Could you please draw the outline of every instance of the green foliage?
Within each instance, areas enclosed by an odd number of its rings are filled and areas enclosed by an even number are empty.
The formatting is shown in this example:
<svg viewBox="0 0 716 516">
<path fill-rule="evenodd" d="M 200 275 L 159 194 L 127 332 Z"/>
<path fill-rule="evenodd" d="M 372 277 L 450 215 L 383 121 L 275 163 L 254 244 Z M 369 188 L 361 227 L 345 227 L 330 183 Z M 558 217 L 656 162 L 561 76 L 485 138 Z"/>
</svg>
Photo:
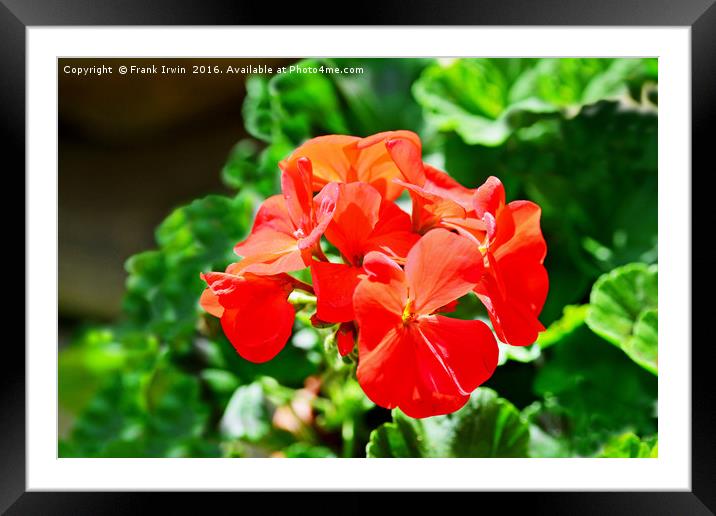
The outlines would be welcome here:
<svg viewBox="0 0 716 516">
<path fill-rule="evenodd" d="M 323 67 L 324 73 L 289 73 L 249 79 L 243 113 L 250 138 L 237 142 L 220 173 L 225 184 L 239 192 L 233 197 L 211 195 L 174 210 L 156 231 L 157 248 L 130 257 L 123 319 L 111 327 L 83 328 L 59 356 L 60 456 L 95 457 L 137 456 L 311 457 L 362 456 L 380 457 L 561 457 L 584 456 L 635 457 L 656 456 L 657 290 L 657 61 L 653 59 L 460 59 L 447 62 L 428 59 L 319 59 L 302 60 L 297 67 Z M 371 403 L 355 380 L 355 355 L 339 358 L 331 337 L 336 328 L 313 329 L 308 321 L 316 306 L 310 298 L 295 303 L 297 312 L 294 335 L 274 361 L 255 365 L 238 356 L 215 319 L 199 310 L 198 299 L 204 287 L 199 272 L 222 269 L 235 259 L 231 248 L 248 233 L 258 202 L 278 191 L 278 162 L 308 138 L 333 132 L 364 136 L 398 128 L 419 132 L 427 160 L 472 188 L 494 174 L 504 182 L 509 199 L 530 199 L 542 207 L 542 228 L 548 245 L 549 296 L 539 319 L 548 327 L 532 347 L 501 346 L 499 393 L 481 386 L 463 409 L 451 415 L 415 420 L 394 409 L 392 415 Z M 309 404 L 310 417 L 291 430 L 280 426 L 273 418 L 299 400 Z M 474 295 L 462 297 L 454 317 L 487 320 L 486 312 Z M 327 68 L 363 67 L 362 73 L 327 73 Z M 307 377 L 318 383 L 314 394 L 307 396 Z"/>
<path fill-rule="evenodd" d="M 321 446 L 313 446 L 305 444 L 306 443 L 297 442 L 286 447 L 283 451 L 283 455 L 287 458 L 334 458 L 335 454 L 328 448 Z"/>
<path fill-rule="evenodd" d="M 452 414 L 427 418 L 420 420 L 409 418 L 397 409 L 393 410 L 393 422 L 385 424 L 373 431 L 366 450 L 368 458 L 445 457 L 522 457 L 527 456 L 530 432 L 527 422 L 513 405 L 488 388 L 479 388 L 471 396 L 467 404 L 460 410 Z"/>
<path fill-rule="evenodd" d="M 94 398 L 76 421 L 70 440 L 60 443 L 60 456 L 71 457 L 97 456 L 102 457 L 167 457 L 216 456 L 219 448 L 204 436 L 208 415 L 208 407 L 201 402 L 199 392 L 199 383 L 196 378 L 182 373 L 169 366 L 162 366 L 149 373 L 131 373 L 115 376 Z"/>
<path fill-rule="evenodd" d="M 658 440 L 654 437 L 642 440 L 633 433 L 625 433 L 609 440 L 598 455 L 598 457 L 611 458 L 658 458 Z"/>
<path fill-rule="evenodd" d="M 227 406 L 220 424 L 222 433 L 225 437 L 256 442 L 265 437 L 271 431 L 271 415 L 274 408 L 269 401 L 260 382 L 247 385 L 237 388 Z"/>
<path fill-rule="evenodd" d="M 549 246 L 545 264 L 550 274 L 550 290 L 543 314 L 543 322 L 549 323 L 559 316 L 564 305 L 582 303 L 599 275 L 617 266 L 633 262 L 653 263 L 656 259 L 657 241 L 657 117 L 653 114 L 625 110 L 615 103 L 601 102 L 583 109 L 578 116 L 569 119 L 550 114 L 536 118 L 528 134 L 523 131 L 514 134 L 501 146 L 466 145 L 458 135 L 447 134 L 442 142 L 445 168 L 462 183 L 473 187 L 478 186 L 490 175 L 496 175 L 505 183 L 508 198 L 526 198 L 538 203 L 542 209 L 542 227 Z"/>
<path fill-rule="evenodd" d="M 566 339 L 583 325 L 589 309 L 589 305 L 566 305 L 564 309 L 562 317 L 551 324 L 544 332 L 540 333 L 536 344 L 542 349 L 558 343 Z"/>
<path fill-rule="evenodd" d="M 571 450 L 580 455 L 589 455 L 595 452 L 599 445 L 613 434 L 631 430 L 641 435 L 656 433 L 656 417 L 657 379 L 639 367 L 621 352 L 591 332 L 586 325 L 582 324 L 564 337 L 560 342 L 545 350 L 545 360 L 536 377 L 534 385 L 535 394 L 548 401 L 543 409 L 549 418 L 563 418 L 562 428 Z"/>
<path fill-rule="evenodd" d="M 212 195 L 175 210 L 158 228 L 156 234 L 159 249 L 134 255 L 126 263 L 128 276 L 124 308 L 130 323 L 161 336 L 163 340 L 185 344 L 194 334 L 198 313 L 198 298 L 205 286 L 199 276 L 200 272 L 224 269 L 234 258 L 232 250 L 234 245 L 248 233 L 257 200 L 251 195 L 243 193 L 233 198 Z"/>
<path fill-rule="evenodd" d="M 634 263 L 614 270 L 604 275 L 595 283 L 590 296 L 590 308 L 586 322 L 593 331 L 607 340 L 618 346 L 639 365 L 656 374 L 658 367 L 657 333 L 658 325 L 657 302 L 658 304 L 657 265 L 649 266 L 639 263 Z"/>
<path fill-rule="evenodd" d="M 261 194 L 268 195 L 279 189 L 278 182 L 280 176 L 276 173 L 268 173 L 268 168 L 275 165 L 281 157 L 278 155 L 274 160 L 269 152 L 260 154 L 260 144 L 252 139 L 243 139 L 233 147 L 221 172 L 222 179 L 226 185 L 239 190 L 254 190 Z M 258 155 L 269 163 L 257 160 Z M 279 147 L 275 147 L 271 150 L 275 152 Z"/>
<path fill-rule="evenodd" d="M 604 99 L 618 98 L 628 93 L 628 83 L 649 73 L 647 64 L 641 59 L 492 59 L 457 59 L 447 64 L 437 64 L 426 69 L 413 88 L 416 99 L 425 108 L 427 120 L 441 131 L 454 131 L 468 144 L 495 146 L 503 144 L 515 130 L 530 124 L 532 113 L 551 113 L 569 109 L 574 110 Z"/>
</svg>

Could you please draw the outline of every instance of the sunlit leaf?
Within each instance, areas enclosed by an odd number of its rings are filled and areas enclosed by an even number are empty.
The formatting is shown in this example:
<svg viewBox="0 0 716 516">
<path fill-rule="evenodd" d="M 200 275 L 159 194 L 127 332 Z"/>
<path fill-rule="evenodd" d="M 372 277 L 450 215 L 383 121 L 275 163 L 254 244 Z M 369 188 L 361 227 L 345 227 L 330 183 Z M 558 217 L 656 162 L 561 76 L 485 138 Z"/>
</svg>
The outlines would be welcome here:
<svg viewBox="0 0 716 516">
<path fill-rule="evenodd" d="M 656 438 L 642 439 L 632 433 L 625 433 L 609 440 L 604 446 L 597 456 L 608 458 L 658 458 L 658 442 Z"/>
<path fill-rule="evenodd" d="M 460 59 L 427 68 L 413 87 L 414 96 L 424 108 L 426 119 L 442 131 L 455 131 L 466 143 L 494 146 L 503 144 L 516 129 L 531 124 L 525 114 L 557 112 L 568 109 L 574 110 L 601 100 L 618 98 L 628 93 L 627 83 L 634 77 L 646 75 L 646 64 L 640 59 L 490 59 Z"/>
<path fill-rule="evenodd" d="M 373 431 L 367 449 L 367 457 L 522 457 L 527 456 L 530 435 L 528 424 L 513 405 L 488 388 L 479 388 L 473 393 L 465 407 L 452 414 L 421 419 L 411 419 L 397 409 L 393 411 L 393 422 L 385 424 Z"/>
<path fill-rule="evenodd" d="M 618 346 L 639 365 L 656 374 L 658 367 L 658 340 L 657 336 L 658 320 L 657 306 L 658 302 L 657 267 L 637 263 L 624 266 L 605 274 L 595 284 L 590 295 L 590 307 L 586 322 L 593 331 L 612 343 Z"/>
<path fill-rule="evenodd" d="M 271 429 L 271 417 L 275 407 L 268 399 L 261 384 L 257 382 L 249 385 L 239 387 L 234 393 L 229 402 L 223 415 L 220 425 L 222 435 L 226 438 L 244 440 L 252 442 L 258 441 L 265 437 Z"/>
</svg>

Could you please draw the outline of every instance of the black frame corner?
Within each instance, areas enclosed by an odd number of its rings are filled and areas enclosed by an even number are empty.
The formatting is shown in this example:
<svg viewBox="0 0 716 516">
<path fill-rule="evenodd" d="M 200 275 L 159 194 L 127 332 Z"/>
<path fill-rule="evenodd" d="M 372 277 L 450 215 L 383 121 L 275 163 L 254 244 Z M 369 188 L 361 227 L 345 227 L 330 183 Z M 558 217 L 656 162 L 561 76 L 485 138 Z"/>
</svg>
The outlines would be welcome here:
<svg viewBox="0 0 716 516">
<path fill-rule="evenodd" d="M 11 173 L 25 170 L 25 75 L 26 27 L 44 25 L 280 25 L 299 22 L 314 24 L 343 24 L 347 21 L 363 25 L 650 25 L 691 27 L 692 93 L 692 194 L 707 195 L 693 188 L 696 169 L 701 176 L 714 169 L 710 155 L 713 144 L 708 130 L 716 112 L 716 0 L 653 0 L 647 4 L 639 0 L 606 0 L 597 4 L 588 0 L 543 0 L 531 3 L 524 0 L 447 1 L 439 4 L 425 0 L 412 3 L 410 9 L 396 0 L 384 2 L 374 9 L 358 8 L 354 19 L 330 20 L 307 16 L 302 5 L 297 9 L 287 6 L 278 13 L 269 5 L 245 2 L 185 0 L 129 0 L 114 4 L 92 0 L 0 0 L 0 40 L 2 135 L 6 157 L 12 157 Z M 709 339 L 692 339 L 692 492 L 588 493 L 517 493 L 507 495 L 510 502 L 523 501 L 526 508 L 552 514 L 716 514 L 716 407 L 709 360 L 711 348 Z M 178 513 L 192 512 L 186 494 L 86 493 L 26 493 L 25 434 L 25 354 L 22 348 L 8 341 L 0 365 L 0 433 L 0 513 L 19 514 L 109 513 L 144 512 L 150 501 L 159 501 L 165 509 L 173 505 Z M 346 493 L 341 506 L 367 510 L 374 508 L 373 498 L 383 495 L 370 493 Z M 692 197 L 692 236 L 701 234 L 698 229 L 709 217 L 708 202 L 700 203 Z M 239 494 L 252 500 L 265 495 L 275 509 L 276 494 Z M 706 260 L 692 254 L 692 268 L 702 269 Z M 459 496 L 502 497 L 500 493 L 459 494 Z M 704 311 L 709 304 L 693 305 L 693 312 Z M 423 494 L 410 495 L 425 508 Z M 292 493 L 295 507 L 297 496 L 305 499 L 305 494 Z M 198 496 L 207 504 L 209 494 L 205 493 Z M 701 292 L 707 287 L 702 282 L 696 287 Z M 235 495 L 221 494 L 223 500 Z"/>
</svg>

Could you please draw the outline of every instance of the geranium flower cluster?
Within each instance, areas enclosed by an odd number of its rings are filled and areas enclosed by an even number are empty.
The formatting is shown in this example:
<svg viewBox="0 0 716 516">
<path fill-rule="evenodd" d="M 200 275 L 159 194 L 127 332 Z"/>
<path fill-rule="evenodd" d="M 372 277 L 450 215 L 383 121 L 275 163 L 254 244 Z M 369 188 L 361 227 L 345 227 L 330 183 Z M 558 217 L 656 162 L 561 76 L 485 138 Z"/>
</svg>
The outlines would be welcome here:
<svg viewBox="0 0 716 516">
<path fill-rule="evenodd" d="M 234 249 L 242 259 L 222 272 L 201 274 L 208 285 L 200 301 L 206 311 L 221 319 L 222 329 L 240 356 L 255 363 L 271 360 L 283 349 L 292 331 L 296 311 L 287 298 L 295 288 L 316 295 L 316 312 L 312 320 L 317 327 L 335 325 L 338 352 L 344 356 L 358 347 L 357 379 L 367 396 L 379 406 L 399 409 L 415 418 L 451 413 L 464 405 L 472 391 L 492 375 L 498 363 L 498 346 L 492 330 L 482 321 L 457 319 L 444 315 L 455 309 L 458 299 L 472 291 L 485 305 L 496 336 L 504 343 L 519 346 L 532 344 L 544 328 L 538 320 L 548 289 L 548 277 L 543 264 L 547 248 L 540 229 L 540 207 L 529 201 L 506 202 L 503 184 L 493 176 L 477 189 L 466 188 L 441 171 L 423 162 L 421 140 L 410 131 L 393 131 L 362 138 L 343 135 L 321 136 L 308 141 L 280 163 L 282 194 L 270 197 L 260 206 L 250 235 Z M 329 262 L 320 246 L 323 237 L 341 253 L 342 263 Z M 401 209 L 394 201 L 407 189 L 412 201 L 411 215 Z M 305 284 L 289 274 L 309 267 L 313 285 Z"/>
</svg>

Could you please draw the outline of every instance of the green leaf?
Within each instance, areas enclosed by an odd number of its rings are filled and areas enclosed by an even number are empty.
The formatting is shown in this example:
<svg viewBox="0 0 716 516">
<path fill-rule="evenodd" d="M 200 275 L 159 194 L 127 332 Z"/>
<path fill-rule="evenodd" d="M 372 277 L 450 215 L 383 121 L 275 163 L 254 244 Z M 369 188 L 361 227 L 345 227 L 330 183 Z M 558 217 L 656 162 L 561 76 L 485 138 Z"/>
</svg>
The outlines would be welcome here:
<svg viewBox="0 0 716 516">
<path fill-rule="evenodd" d="M 111 330 L 107 329 L 95 329 L 87 332 L 72 342 L 71 345 L 61 350 L 58 357 L 58 376 L 64 380 L 59 383 L 58 401 L 61 407 L 66 410 L 75 413 L 82 409 L 92 397 L 106 376 L 120 369 L 125 363 L 125 353 L 121 344 L 117 343 Z"/>
<path fill-rule="evenodd" d="M 642 440 L 636 435 L 632 433 L 626 433 L 614 437 L 607 442 L 597 456 L 604 458 L 658 458 L 658 440 L 654 437 Z"/>
<path fill-rule="evenodd" d="M 529 456 L 536 458 L 562 458 L 571 457 L 568 443 L 564 439 L 560 439 L 549 434 L 536 425 L 530 425 L 530 435 Z"/>
<path fill-rule="evenodd" d="M 595 283 L 590 296 L 590 307 L 586 322 L 593 331 L 610 342 L 620 347 L 627 355 L 644 368 L 656 374 L 658 369 L 658 341 L 657 336 L 658 318 L 657 309 L 658 299 L 657 266 L 635 263 L 618 268 L 603 276 Z"/>
<path fill-rule="evenodd" d="M 618 98 L 628 93 L 627 82 L 637 77 L 645 78 L 648 66 L 643 59 L 576 59 L 560 58 L 538 59 L 481 59 L 458 59 L 446 64 L 435 65 L 425 70 L 412 89 L 415 97 L 424 108 L 426 119 L 442 131 L 455 131 L 466 143 L 493 146 L 501 145 L 519 128 L 531 125 L 530 113 L 551 113 L 569 109 L 574 110 L 601 100 Z"/>
<path fill-rule="evenodd" d="M 347 133 L 348 129 L 340 108 L 336 88 L 327 74 L 317 73 L 306 73 L 298 71 L 289 72 L 275 75 L 268 82 L 268 88 L 273 126 L 271 136 L 275 139 L 279 131 L 292 143 L 297 144 L 314 135 L 325 133 Z M 323 64 L 318 60 L 308 59 L 294 64 L 297 69 L 318 68 Z"/>
<path fill-rule="evenodd" d="M 410 87 L 426 66 L 434 62 L 432 59 L 323 59 L 327 66 L 344 68 L 348 67 L 361 68 L 362 71 L 351 74 L 335 74 L 330 76 L 345 106 L 344 116 L 353 135 L 368 135 L 388 130 L 405 129 L 420 131 L 423 124 L 421 108 L 410 94 Z"/>
<path fill-rule="evenodd" d="M 235 198 L 212 195 L 175 210 L 157 229 L 156 238 L 160 249 L 134 255 L 125 263 L 129 274 L 124 304 L 124 308 L 130 323 L 147 331 L 155 332 L 171 343 L 186 343 L 194 334 L 199 311 L 198 299 L 205 286 L 199 276 L 201 272 L 224 269 L 235 257 L 232 252 L 233 246 L 249 231 L 256 200 L 250 193 L 241 193 Z"/>
<path fill-rule="evenodd" d="M 301 442 L 296 442 L 283 449 L 284 456 L 288 458 L 335 458 L 335 454 L 328 448 L 321 446 L 316 446 Z"/>
<path fill-rule="evenodd" d="M 247 79 L 246 84 L 246 95 L 243 106 L 242 111 L 245 126 L 247 131 L 253 136 L 263 141 L 270 142 L 273 134 L 274 122 L 271 112 L 271 96 L 269 90 L 268 79 L 261 76 L 252 76 Z"/>
<path fill-rule="evenodd" d="M 550 289 L 540 320 L 546 325 L 559 318 L 565 305 L 582 303 L 599 275 L 621 265 L 633 262 L 653 263 L 656 259 L 658 223 L 657 216 L 657 116 L 654 112 L 635 111 L 615 102 L 603 102 L 583 108 L 574 118 L 564 118 L 558 113 L 532 115 L 533 126 L 546 123 L 549 128 L 540 137 L 524 140 L 521 133 L 515 133 L 501 146 L 467 145 L 457 134 L 443 133 L 436 153 L 443 158 L 445 170 L 467 187 L 477 187 L 491 174 L 504 181 L 508 199 L 529 199 L 542 207 L 541 226 L 549 248 L 545 262 L 550 275 Z"/>
<path fill-rule="evenodd" d="M 499 353 L 498 365 L 503 365 L 508 359 L 511 360 L 522 363 L 528 363 L 537 360 L 541 355 L 541 351 L 539 346 L 535 344 L 528 346 L 513 346 L 499 342 L 498 341 Z"/>
<path fill-rule="evenodd" d="M 148 373 L 143 372 L 127 373 L 111 377 L 105 388 L 101 389 L 76 420 L 70 438 L 62 442 L 60 452 L 65 456 L 92 457 L 154 457 L 219 456 L 218 447 L 209 440 L 205 434 L 209 408 L 201 401 L 198 381 L 193 377 L 182 373 L 170 366 L 163 365 Z"/>
<path fill-rule="evenodd" d="M 67 347 L 60 350 L 58 361 L 58 376 L 63 379 L 58 385 L 58 400 L 64 417 L 75 415 L 83 410 L 92 398 L 115 374 L 125 371 L 144 371 L 154 366 L 158 354 L 159 346 L 156 339 L 138 332 L 131 332 L 118 328 L 88 328 L 78 334 Z"/>
<path fill-rule="evenodd" d="M 425 448 L 425 438 L 423 425 L 420 421 L 411 419 L 396 409 L 393 413 L 393 422 L 384 424 L 372 431 L 366 452 L 368 458 L 413 458 L 429 456 Z"/>
<path fill-rule="evenodd" d="M 529 433 L 528 426 L 515 407 L 505 399 L 499 398 L 495 392 L 489 389 L 481 388 L 472 395 L 466 407 L 455 413 L 445 417 L 455 421 L 451 449 L 452 455 L 458 457 L 527 457 L 527 448 L 529 441 Z"/>
<path fill-rule="evenodd" d="M 583 325 L 590 305 L 568 305 L 564 307 L 563 314 L 561 318 L 554 322 L 543 332 L 538 336 L 537 344 L 541 349 L 545 349 L 550 346 L 557 344 L 570 335 L 576 330 Z"/>
<path fill-rule="evenodd" d="M 471 396 L 465 407 L 452 414 L 421 419 L 411 419 L 395 408 L 393 412 L 393 422 L 384 424 L 372 432 L 366 450 L 368 457 L 524 457 L 528 456 L 529 434 L 529 425 L 513 405 L 488 388 L 478 388 Z"/>
<path fill-rule="evenodd" d="M 199 382 L 196 377 L 185 374 L 170 366 L 158 368 L 151 377 L 145 388 L 146 406 L 151 444 L 155 444 L 159 447 L 164 446 L 164 440 L 170 439 L 199 438 L 204 430 L 208 417 L 208 408 L 201 398 Z"/>
<path fill-rule="evenodd" d="M 583 456 L 591 456 L 601 444 L 613 434 L 632 431 L 641 435 L 654 434 L 657 429 L 656 407 L 657 393 L 657 378 L 637 365 L 620 351 L 603 340 L 583 324 L 544 351 L 544 365 L 539 369 L 533 385 L 534 393 L 545 400 L 541 418 L 552 422 L 547 429 L 565 434 L 573 453 Z"/>
<path fill-rule="evenodd" d="M 229 402 L 223 415 L 220 425 L 222 434 L 225 438 L 243 440 L 251 442 L 257 442 L 267 436 L 271 429 L 271 419 L 275 407 L 268 399 L 260 382 L 255 382 L 249 385 L 239 387 L 234 393 Z"/>
<path fill-rule="evenodd" d="M 245 189 L 255 191 L 265 197 L 275 194 L 279 187 L 279 170 L 276 164 L 283 155 L 279 156 L 276 161 L 271 160 L 269 167 L 264 166 L 268 152 L 260 149 L 258 142 L 249 139 L 245 139 L 240 141 L 233 147 L 221 173 L 223 182 L 228 186 L 240 190 Z M 272 151 L 276 148 L 272 146 Z"/>
<path fill-rule="evenodd" d="M 209 386 L 211 390 L 221 395 L 233 393 L 239 385 L 239 380 L 235 375 L 228 371 L 208 368 L 201 371 L 200 378 Z"/>
</svg>

